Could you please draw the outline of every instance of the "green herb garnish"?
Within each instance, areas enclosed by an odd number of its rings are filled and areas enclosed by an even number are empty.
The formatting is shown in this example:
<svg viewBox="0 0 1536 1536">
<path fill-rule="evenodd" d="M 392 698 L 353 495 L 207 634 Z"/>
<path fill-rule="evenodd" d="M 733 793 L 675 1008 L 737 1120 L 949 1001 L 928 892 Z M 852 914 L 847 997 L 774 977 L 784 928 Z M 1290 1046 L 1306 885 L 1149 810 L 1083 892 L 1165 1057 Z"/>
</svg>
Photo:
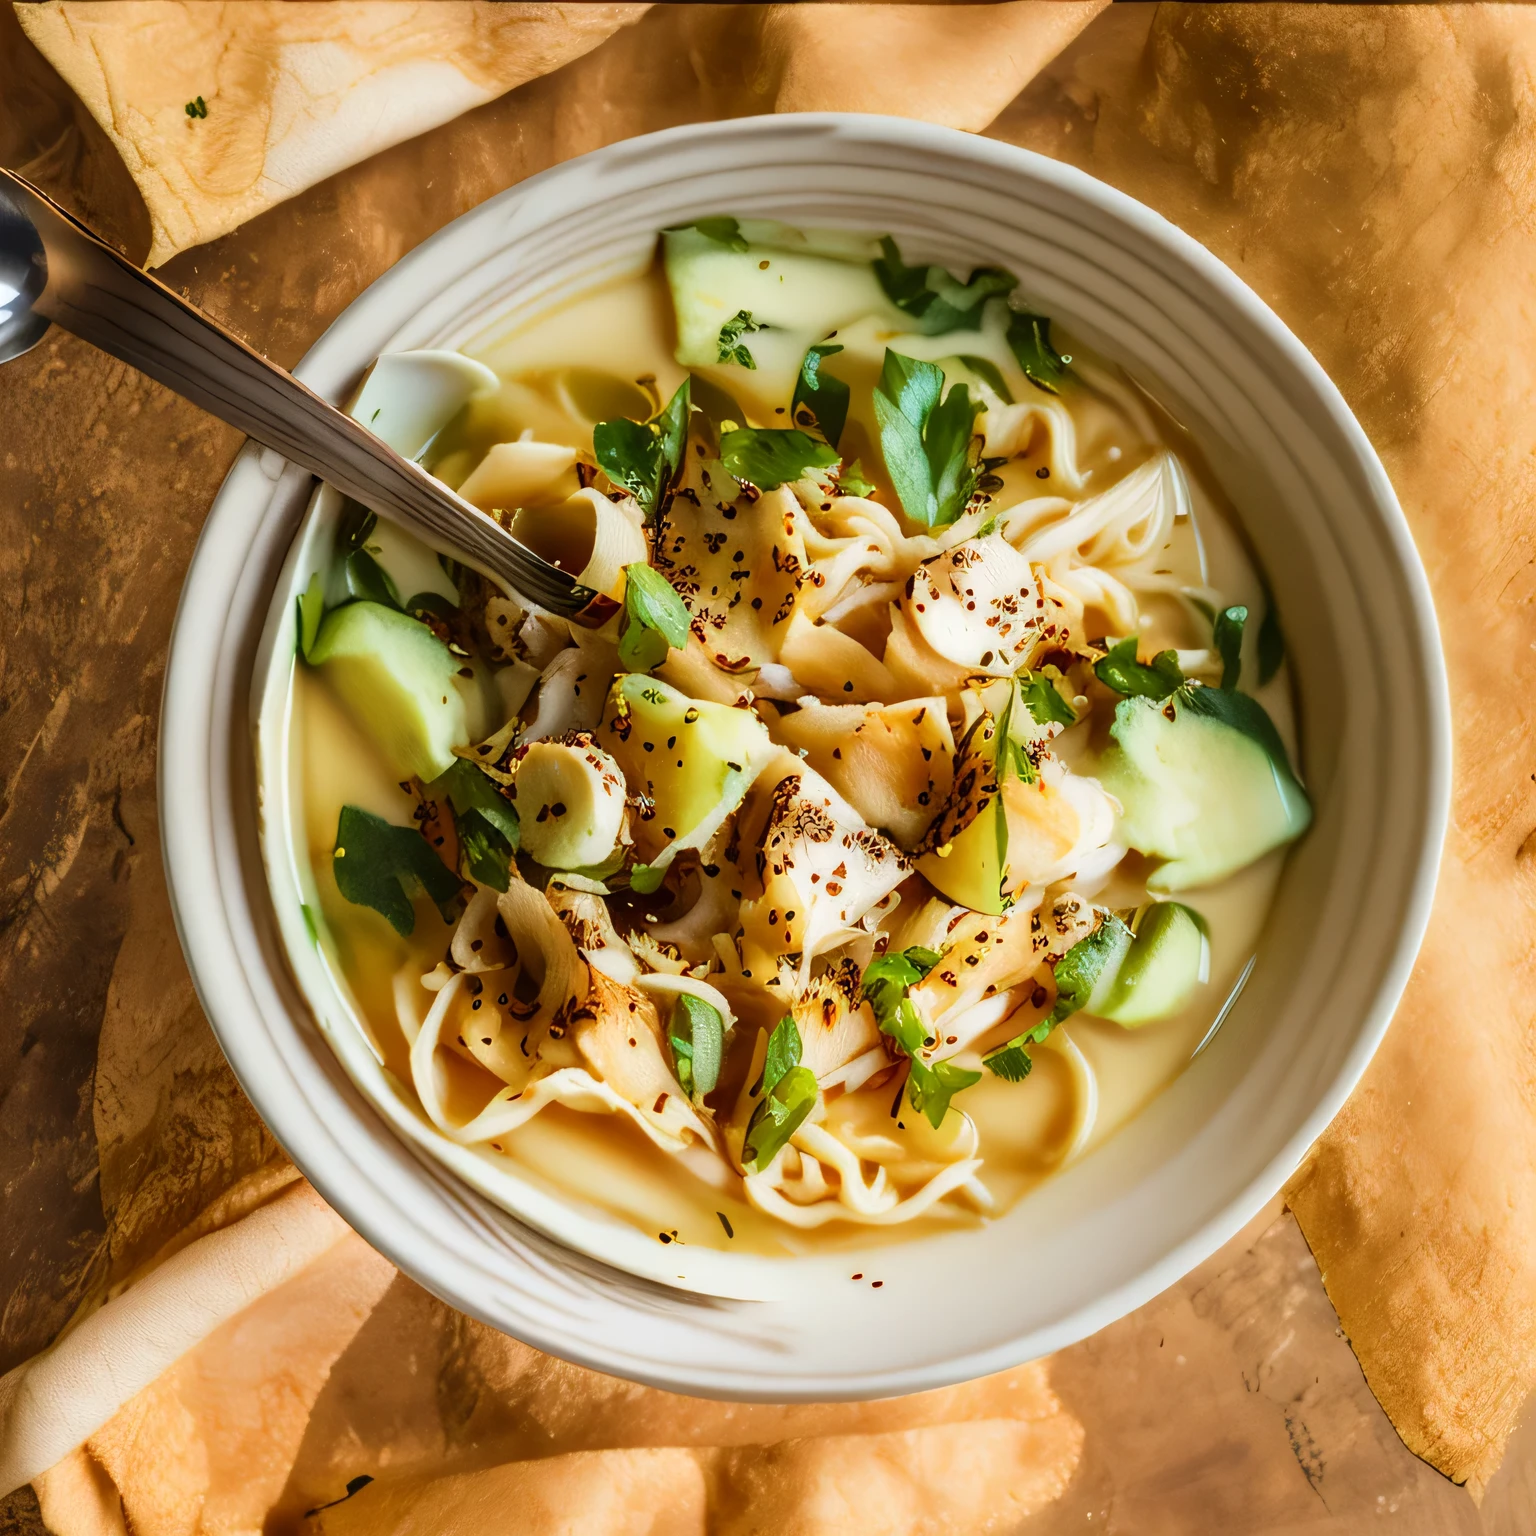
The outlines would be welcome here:
<svg viewBox="0 0 1536 1536">
<path fill-rule="evenodd" d="M 666 868 L 638 862 L 629 870 L 629 883 L 631 890 L 639 894 L 650 894 L 659 889 L 665 877 Z"/>
<path fill-rule="evenodd" d="M 984 1056 L 983 1063 L 993 1073 L 1010 1081 L 1022 1081 L 1033 1067 L 1028 1046 L 1042 1042 L 1056 1026 L 1086 1006 L 1096 987 L 1118 968 L 1132 942 L 1131 931 L 1119 917 L 1107 912 L 1098 927 L 1064 954 L 1055 967 L 1057 997 L 1051 1012 L 1043 1019 Z"/>
<path fill-rule="evenodd" d="M 204 98 L 200 94 L 185 105 L 184 110 L 190 120 L 205 119 L 208 115 L 208 110 Z"/>
<path fill-rule="evenodd" d="M 685 451 L 690 401 L 690 380 L 684 380 L 665 407 L 654 417 L 643 423 L 620 417 L 598 423 L 593 430 L 594 453 L 599 465 L 612 482 L 631 492 L 648 520 L 655 516 L 680 469 Z"/>
<path fill-rule="evenodd" d="M 968 386 L 961 382 L 943 394 L 944 374 L 936 365 L 903 356 L 887 348 L 881 378 L 873 397 L 885 464 L 904 510 L 912 520 L 930 528 L 954 522 L 969 502 L 979 477 L 979 449 L 972 430 L 981 404 L 970 400 Z"/>
<path fill-rule="evenodd" d="M 1051 679 L 1040 674 L 1028 674 L 1020 681 L 1024 703 L 1037 724 L 1044 725 L 1055 723 L 1070 727 L 1076 723 L 1077 717 L 1073 708 L 1062 695 Z"/>
<path fill-rule="evenodd" d="M 870 497 L 877 487 L 864 474 L 860 461 L 855 460 L 852 464 L 841 470 L 837 477 L 838 485 L 841 492 L 854 497 Z"/>
<path fill-rule="evenodd" d="M 378 522 L 376 514 L 350 498 L 345 504 L 342 519 L 338 527 L 337 548 L 342 557 L 343 571 L 348 596 L 353 600 L 371 601 L 397 609 L 402 609 L 400 595 L 393 581 L 366 546 Z"/>
<path fill-rule="evenodd" d="M 836 447 L 845 425 L 850 401 L 850 389 L 847 384 L 824 371 L 821 366 L 824 359 L 845 350 L 840 344 L 819 343 L 810 347 L 803 358 L 792 401 L 791 418 L 800 426 L 814 425 L 830 445 Z"/>
<path fill-rule="evenodd" d="M 1017 278 L 1001 267 L 977 267 L 963 283 L 940 265 L 920 267 L 904 264 L 895 241 L 888 236 L 881 239 L 882 256 L 874 260 L 872 266 L 886 296 L 915 322 L 915 329 L 928 336 L 961 329 L 979 329 L 982 308 L 989 298 L 1007 296 L 1017 285 Z"/>
<path fill-rule="evenodd" d="M 698 1102 L 714 1089 L 718 1081 L 723 1055 L 724 1025 L 720 1012 L 706 1001 L 690 993 L 680 993 L 674 1006 L 669 1029 L 669 1037 L 678 1081 L 690 1098 Z"/>
<path fill-rule="evenodd" d="M 349 554 L 343 564 L 348 596 L 359 601 L 370 601 L 400 610 L 403 606 L 398 591 L 391 577 L 367 549 L 356 549 Z"/>
<path fill-rule="evenodd" d="M 717 340 L 717 362 L 724 364 L 734 363 L 750 370 L 756 370 L 757 364 L 750 350 L 741 340 L 742 336 L 760 331 L 766 328 L 756 322 L 749 311 L 743 309 L 721 326 Z"/>
<path fill-rule="evenodd" d="M 404 611 L 413 616 L 419 618 L 424 614 L 430 614 L 445 621 L 452 620 L 458 616 L 458 604 L 437 591 L 422 591 L 407 599 L 403 605 Z"/>
<path fill-rule="evenodd" d="M 1095 663 L 1095 674 L 1106 686 L 1124 695 L 1161 700 L 1168 697 L 1185 682 L 1175 651 L 1161 650 L 1148 665 L 1137 661 L 1137 637 L 1130 636 L 1116 643 L 1105 656 Z"/>
<path fill-rule="evenodd" d="M 962 364 L 986 383 L 1005 404 L 1014 404 L 1014 398 L 999 368 L 989 359 L 974 355 L 961 354 L 958 359 Z"/>
<path fill-rule="evenodd" d="M 715 216 L 697 220 L 687 224 L 669 227 L 665 232 L 669 233 L 692 229 L 725 248 L 737 252 L 745 252 L 749 247 L 736 218 L 725 216 Z"/>
<path fill-rule="evenodd" d="M 416 918 L 411 896 L 418 888 L 437 904 L 446 922 L 452 919 L 451 904 L 461 889 L 460 877 L 447 868 L 417 827 L 397 826 L 366 810 L 348 804 L 341 809 L 333 857 L 333 870 L 339 891 L 347 901 L 379 911 L 402 937 L 410 935 Z"/>
<path fill-rule="evenodd" d="M 1244 630 L 1248 616 L 1248 608 L 1242 605 L 1234 605 L 1225 609 L 1215 618 L 1213 626 L 1213 643 L 1222 660 L 1223 668 L 1220 688 L 1230 691 L 1235 689 L 1240 679 L 1241 669 L 1241 649 Z"/>
<path fill-rule="evenodd" d="M 1071 357 L 1059 354 L 1050 341 L 1050 320 L 1043 316 L 1016 310 L 1011 316 L 1006 336 L 1009 345 L 1021 369 L 1032 384 L 1051 394 L 1059 394 L 1061 384 L 1067 376 Z"/>
<path fill-rule="evenodd" d="M 919 1054 L 931 1043 L 909 995 L 909 988 L 922 979 L 941 959 L 937 951 L 914 945 L 899 953 L 884 955 L 871 962 L 864 975 L 863 990 L 881 1031 L 891 1038 L 909 1058 L 908 1098 L 915 1110 L 926 1115 L 931 1125 L 938 1128 L 947 1112 L 953 1095 L 979 1081 L 981 1074 L 946 1061 L 929 1064 Z"/>
<path fill-rule="evenodd" d="M 625 625 L 619 641 L 618 654 L 621 665 L 631 672 L 649 671 L 665 660 L 670 648 L 684 648 L 689 633 L 690 615 L 680 596 L 667 579 L 645 562 L 635 562 L 625 567 Z"/>
<path fill-rule="evenodd" d="M 743 1165 L 754 1173 L 763 1171 L 813 1110 L 819 1094 L 813 1072 L 800 1065 L 801 1040 L 792 1016 L 786 1014 L 769 1037 L 764 1061 L 761 1100 L 749 1121 L 743 1145 Z"/>
<path fill-rule="evenodd" d="M 836 450 L 797 429 L 766 429 L 740 427 L 723 433 L 720 439 L 720 458 L 727 472 L 737 480 L 749 483 L 762 491 L 771 491 L 786 483 L 798 480 L 813 468 L 829 469 L 839 462 Z"/>
<path fill-rule="evenodd" d="M 502 892 L 509 888 L 511 858 L 520 846 L 520 826 L 515 807 L 500 792 L 497 785 L 469 759 L 459 758 L 447 771 L 424 787 L 429 795 L 445 798 L 450 804 L 462 854 L 462 866 L 474 880 Z"/>
</svg>

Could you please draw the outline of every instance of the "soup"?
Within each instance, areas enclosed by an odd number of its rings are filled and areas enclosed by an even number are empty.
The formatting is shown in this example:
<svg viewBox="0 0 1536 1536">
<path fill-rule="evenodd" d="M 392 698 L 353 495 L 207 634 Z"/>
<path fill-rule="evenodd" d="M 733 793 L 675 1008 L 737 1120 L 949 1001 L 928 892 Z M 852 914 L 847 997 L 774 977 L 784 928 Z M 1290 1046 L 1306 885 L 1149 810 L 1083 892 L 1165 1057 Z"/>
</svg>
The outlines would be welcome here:
<svg viewBox="0 0 1536 1536">
<path fill-rule="evenodd" d="M 439 1136 L 496 1157 L 559 1197 L 615 1214 L 657 1240 L 778 1255 L 986 1220 L 1112 1134 L 1182 1069 L 1219 1025 L 1251 963 L 1286 846 L 1307 829 L 1283 644 L 1264 583 L 1182 430 L 1128 380 L 1024 306 L 1011 273 L 908 265 L 895 242 L 721 217 L 663 233 L 654 267 L 485 338 L 470 351 L 495 376 L 423 448 L 430 471 L 607 601 L 594 628 L 538 610 L 353 507 L 341 521 L 329 572 L 302 599 L 290 764 L 318 903 L 313 927 L 378 1055 Z"/>
</svg>

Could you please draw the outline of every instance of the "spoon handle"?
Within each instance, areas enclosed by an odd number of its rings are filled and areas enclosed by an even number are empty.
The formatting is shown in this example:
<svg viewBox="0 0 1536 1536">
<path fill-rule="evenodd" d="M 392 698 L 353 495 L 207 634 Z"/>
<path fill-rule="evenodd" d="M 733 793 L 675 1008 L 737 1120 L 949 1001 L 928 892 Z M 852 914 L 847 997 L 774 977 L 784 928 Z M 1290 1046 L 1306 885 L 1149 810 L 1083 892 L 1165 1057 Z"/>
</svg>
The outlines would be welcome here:
<svg viewBox="0 0 1536 1536">
<path fill-rule="evenodd" d="M 16 204 L 37 230 L 46 255 L 46 284 L 32 300 L 32 310 L 146 375 L 327 481 L 341 491 L 550 610 L 589 623 L 602 623 L 616 605 L 526 549 L 501 526 L 153 277 L 142 271 L 22 177 L 0 169 L 0 196 Z"/>
</svg>

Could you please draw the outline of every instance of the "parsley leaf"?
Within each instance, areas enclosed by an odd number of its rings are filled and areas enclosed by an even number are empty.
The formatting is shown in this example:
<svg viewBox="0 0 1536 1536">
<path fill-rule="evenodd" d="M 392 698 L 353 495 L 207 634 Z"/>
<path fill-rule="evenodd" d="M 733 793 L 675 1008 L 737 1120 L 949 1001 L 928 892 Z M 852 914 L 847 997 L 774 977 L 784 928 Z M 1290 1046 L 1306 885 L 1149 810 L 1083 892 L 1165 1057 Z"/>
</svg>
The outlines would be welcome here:
<svg viewBox="0 0 1536 1536">
<path fill-rule="evenodd" d="M 1222 660 L 1223 668 L 1220 688 L 1229 691 L 1235 689 L 1240 679 L 1241 671 L 1241 649 L 1244 630 L 1248 616 L 1248 608 L 1242 605 L 1235 605 L 1225 609 L 1215 618 L 1213 626 L 1213 642 Z"/>
<path fill-rule="evenodd" d="M 429 794 L 448 799 L 461 849 L 463 866 L 474 880 L 502 892 L 509 888 L 511 858 L 520 845 L 520 825 L 515 808 L 499 791 L 496 785 L 468 759 L 460 759 L 425 787 Z"/>
<path fill-rule="evenodd" d="M 676 1000 L 669 1029 L 669 1038 L 679 1083 L 694 1101 L 700 1101 L 717 1086 L 723 1054 L 724 1026 L 722 1017 L 717 1009 L 701 998 L 689 993 L 680 993 Z"/>
<path fill-rule="evenodd" d="M 297 600 L 298 626 L 298 649 L 301 657 L 307 660 L 315 642 L 324 614 L 324 585 L 320 575 L 317 571 L 311 578 L 304 592 Z"/>
<path fill-rule="evenodd" d="M 940 265 L 921 267 L 904 264 L 895 241 L 888 236 L 881 239 L 882 255 L 871 264 L 889 301 L 913 319 L 916 329 L 927 336 L 962 329 L 978 329 L 984 304 L 989 298 L 1007 296 L 1017 285 L 1017 277 L 998 267 L 978 267 L 962 282 Z"/>
<path fill-rule="evenodd" d="M 897 1042 L 908 1055 L 914 1055 L 927 1044 L 926 1032 L 907 994 L 907 989 L 922 979 L 941 959 L 938 952 L 918 945 L 898 953 L 888 953 L 873 960 L 866 969 L 863 979 L 863 995 L 870 1003 L 878 1028 Z"/>
<path fill-rule="evenodd" d="M 199 95 L 184 105 L 184 110 L 189 119 L 206 119 L 208 111 L 203 95 Z"/>
<path fill-rule="evenodd" d="M 841 471 L 837 478 L 840 491 L 845 494 L 856 497 L 869 497 L 877 487 L 864 475 L 860 461 L 856 460 Z"/>
<path fill-rule="evenodd" d="M 813 1110 L 819 1096 L 815 1075 L 805 1066 L 796 1066 L 790 1069 L 758 1106 L 748 1127 L 743 1150 L 744 1164 L 754 1172 L 763 1172 Z"/>
<path fill-rule="evenodd" d="M 354 599 L 373 602 L 397 609 L 402 609 L 401 599 L 392 579 L 368 550 L 359 548 L 346 557 L 344 571 L 348 593 Z"/>
<path fill-rule="evenodd" d="M 1050 320 L 1046 317 L 1022 311 L 1014 311 L 1010 319 L 1006 339 L 1022 371 L 1031 382 L 1048 393 L 1059 394 L 1062 381 L 1066 378 L 1071 358 L 1058 353 L 1050 341 Z"/>
<path fill-rule="evenodd" d="M 1062 695 L 1051 679 L 1039 674 L 1030 674 L 1022 682 L 1022 693 L 1025 704 L 1037 724 L 1044 725 L 1055 723 L 1068 726 L 1076 725 L 1077 716 L 1072 706 Z"/>
<path fill-rule="evenodd" d="M 915 945 L 902 952 L 878 957 L 865 971 L 862 988 L 881 1031 L 891 1037 L 909 1058 L 908 1098 L 915 1110 L 925 1115 L 936 1129 L 942 1122 L 954 1094 L 979 1081 L 981 1074 L 945 1060 L 930 1064 L 922 1059 L 919 1052 L 929 1043 L 924 1026 L 908 994 L 908 989 L 922 979 L 941 958 L 937 952 Z"/>
<path fill-rule="evenodd" d="M 764 1061 L 762 1092 L 767 1095 L 787 1072 L 799 1064 L 802 1053 L 802 1042 L 792 1015 L 786 1014 L 772 1032 L 767 1043 Z"/>
<path fill-rule="evenodd" d="M 364 548 L 377 523 L 377 515 L 358 502 L 349 498 L 345 502 L 337 533 L 338 546 L 344 556 L 349 553 Z"/>
<path fill-rule="evenodd" d="M 690 614 L 670 581 L 641 560 L 625 567 L 626 582 L 624 599 L 626 620 L 618 649 L 620 663 L 629 671 L 649 671 L 665 660 L 670 648 L 683 649 L 689 633 Z"/>
<path fill-rule="evenodd" d="M 1185 682 L 1175 651 L 1169 650 L 1160 651 L 1149 665 L 1138 662 L 1136 637 L 1130 636 L 1116 643 L 1105 656 L 1095 663 L 1095 673 L 1100 680 L 1113 690 L 1127 696 L 1139 696 L 1157 700 L 1165 699 Z"/>
<path fill-rule="evenodd" d="M 810 347 L 803 358 L 792 401 L 791 419 L 800 426 L 815 425 L 829 444 L 836 446 L 845 426 L 850 400 L 849 385 L 823 371 L 821 367 L 822 360 L 845 350 L 841 344 L 819 343 Z"/>
<path fill-rule="evenodd" d="M 659 889 L 665 877 L 666 869 L 644 863 L 637 863 L 629 870 L 629 881 L 630 889 L 639 894 L 650 894 Z"/>
<path fill-rule="evenodd" d="M 928 528 L 953 522 L 968 504 L 979 477 L 978 448 L 972 429 L 981 404 L 970 400 L 967 384 L 956 384 L 943 396 L 943 372 L 936 365 L 903 356 L 887 348 L 881 377 L 873 398 L 886 467 L 907 516 Z"/>
<path fill-rule="evenodd" d="M 668 232 L 692 229 L 709 239 L 735 252 L 745 252 L 749 247 L 736 218 L 725 216 L 714 216 L 696 220 L 688 224 L 669 227 Z"/>
<path fill-rule="evenodd" d="M 819 1093 L 812 1070 L 800 1065 L 802 1043 L 792 1016 L 786 1014 L 769 1037 L 763 1067 L 762 1098 L 749 1121 L 743 1147 L 743 1164 L 753 1171 L 762 1172 L 812 1111 Z"/>
<path fill-rule="evenodd" d="M 1014 398 L 999 368 L 990 360 L 981 356 L 961 354 L 958 360 L 968 369 L 984 381 L 1005 404 L 1014 404 Z"/>
<path fill-rule="evenodd" d="M 1057 1025 L 1085 1007 L 1097 987 L 1112 980 L 1130 947 L 1133 935 L 1125 923 L 1112 913 L 1105 913 L 1099 927 L 1064 953 L 1054 969 L 1058 996 L 1049 1015 L 983 1057 L 983 1065 L 1007 1081 L 1022 1081 L 1033 1067 L 1028 1046 L 1042 1042 Z"/>
<path fill-rule="evenodd" d="M 351 599 L 375 602 L 398 609 L 402 608 L 400 595 L 392 579 L 366 547 L 377 523 L 376 514 L 350 498 L 345 503 L 337 534 L 337 549 L 342 559 L 346 590 Z"/>
<path fill-rule="evenodd" d="M 767 328 L 756 322 L 749 311 L 743 309 L 721 326 L 717 340 L 718 353 L 717 362 L 724 364 L 734 363 L 750 370 L 756 370 L 757 364 L 749 348 L 740 341 L 742 336 L 760 331 Z"/>
<path fill-rule="evenodd" d="M 622 417 L 595 424 L 593 431 L 594 453 L 598 463 L 610 480 L 632 493 L 647 519 L 654 517 L 680 469 L 685 449 L 690 402 L 690 380 L 685 379 L 663 410 L 644 424 Z"/>
<path fill-rule="evenodd" d="M 419 888 L 437 904 L 446 921 L 452 915 L 449 906 L 461 888 L 460 878 L 448 869 L 416 827 L 397 826 L 357 806 L 345 805 L 340 812 L 332 865 L 339 891 L 349 903 L 366 906 L 382 914 L 401 936 L 410 935 L 416 918 L 410 895 Z"/>
<path fill-rule="evenodd" d="M 801 479 L 811 468 L 829 468 L 840 462 L 836 450 L 797 429 L 765 429 L 739 427 L 720 436 L 720 458 L 727 472 L 738 480 L 752 484 L 762 491 L 771 491 L 786 483 Z"/>
<path fill-rule="evenodd" d="M 403 605 L 404 611 L 414 617 L 420 618 L 425 614 L 430 614 L 445 621 L 451 621 L 457 617 L 459 609 L 457 604 L 439 592 L 433 591 L 422 591 L 407 599 Z"/>
<path fill-rule="evenodd" d="M 963 1068 L 948 1059 L 928 1065 L 914 1057 L 909 1068 L 909 1098 L 915 1110 L 924 1113 L 935 1130 L 941 1125 L 954 1094 L 977 1083 L 982 1075 L 980 1071 Z"/>
</svg>

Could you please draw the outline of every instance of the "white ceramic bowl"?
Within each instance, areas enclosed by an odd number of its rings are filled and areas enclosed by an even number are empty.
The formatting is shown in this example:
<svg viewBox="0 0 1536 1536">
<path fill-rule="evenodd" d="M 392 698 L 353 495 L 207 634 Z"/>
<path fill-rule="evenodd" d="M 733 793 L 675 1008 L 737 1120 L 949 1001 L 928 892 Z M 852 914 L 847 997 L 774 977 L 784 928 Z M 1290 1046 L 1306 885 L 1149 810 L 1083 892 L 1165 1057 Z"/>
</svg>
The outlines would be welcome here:
<svg viewBox="0 0 1536 1536">
<path fill-rule="evenodd" d="M 532 310 L 645 260 L 657 228 L 716 211 L 894 233 L 910 255 L 1010 267 L 1030 300 L 1143 380 L 1190 426 L 1234 504 L 1278 598 L 1299 693 L 1303 770 L 1317 806 L 1316 826 L 1289 859 L 1253 976 L 1221 1030 L 1181 1077 L 1113 1139 L 986 1227 L 832 1257 L 777 1261 L 771 1282 L 624 1234 L 607 1217 L 529 1198 L 521 1222 L 476 1188 L 484 1165 L 465 1153 L 456 1172 L 429 1151 L 357 1039 L 356 1026 L 305 937 L 284 860 L 280 714 L 291 665 L 293 597 L 305 578 L 311 477 L 252 445 L 242 452 L 211 511 L 182 595 L 167 674 L 160 763 L 164 851 L 180 933 L 204 1007 L 240 1082 L 288 1152 L 329 1202 L 399 1267 L 453 1305 L 546 1350 L 604 1371 L 695 1394 L 770 1400 L 853 1398 L 925 1389 L 995 1370 L 1072 1343 L 1143 1303 L 1217 1248 L 1271 1198 L 1354 1086 L 1389 1022 L 1427 920 L 1449 798 L 1448 704 L 1430 594 L 1391 487 L 1365 436 L 1312 356 L 1231 272 L 1155 213 L 1080 173 L 1003 144 L 901 120 L 828 114 L 692 126 L 624 143 L 561 166 L 481 205 L 411 253 L 351 305 L 305 358 L 298 375 L 327 398 L 343 402 L 378 353 L 459 344 L 509 310 Z M 771 1298 L 732 1302 L 660 1284 L 674 1262 L 696 1287 Z M 619 1272 L 551 1238 L 551 1231 L 653 1278 Z"/>
</svg>

